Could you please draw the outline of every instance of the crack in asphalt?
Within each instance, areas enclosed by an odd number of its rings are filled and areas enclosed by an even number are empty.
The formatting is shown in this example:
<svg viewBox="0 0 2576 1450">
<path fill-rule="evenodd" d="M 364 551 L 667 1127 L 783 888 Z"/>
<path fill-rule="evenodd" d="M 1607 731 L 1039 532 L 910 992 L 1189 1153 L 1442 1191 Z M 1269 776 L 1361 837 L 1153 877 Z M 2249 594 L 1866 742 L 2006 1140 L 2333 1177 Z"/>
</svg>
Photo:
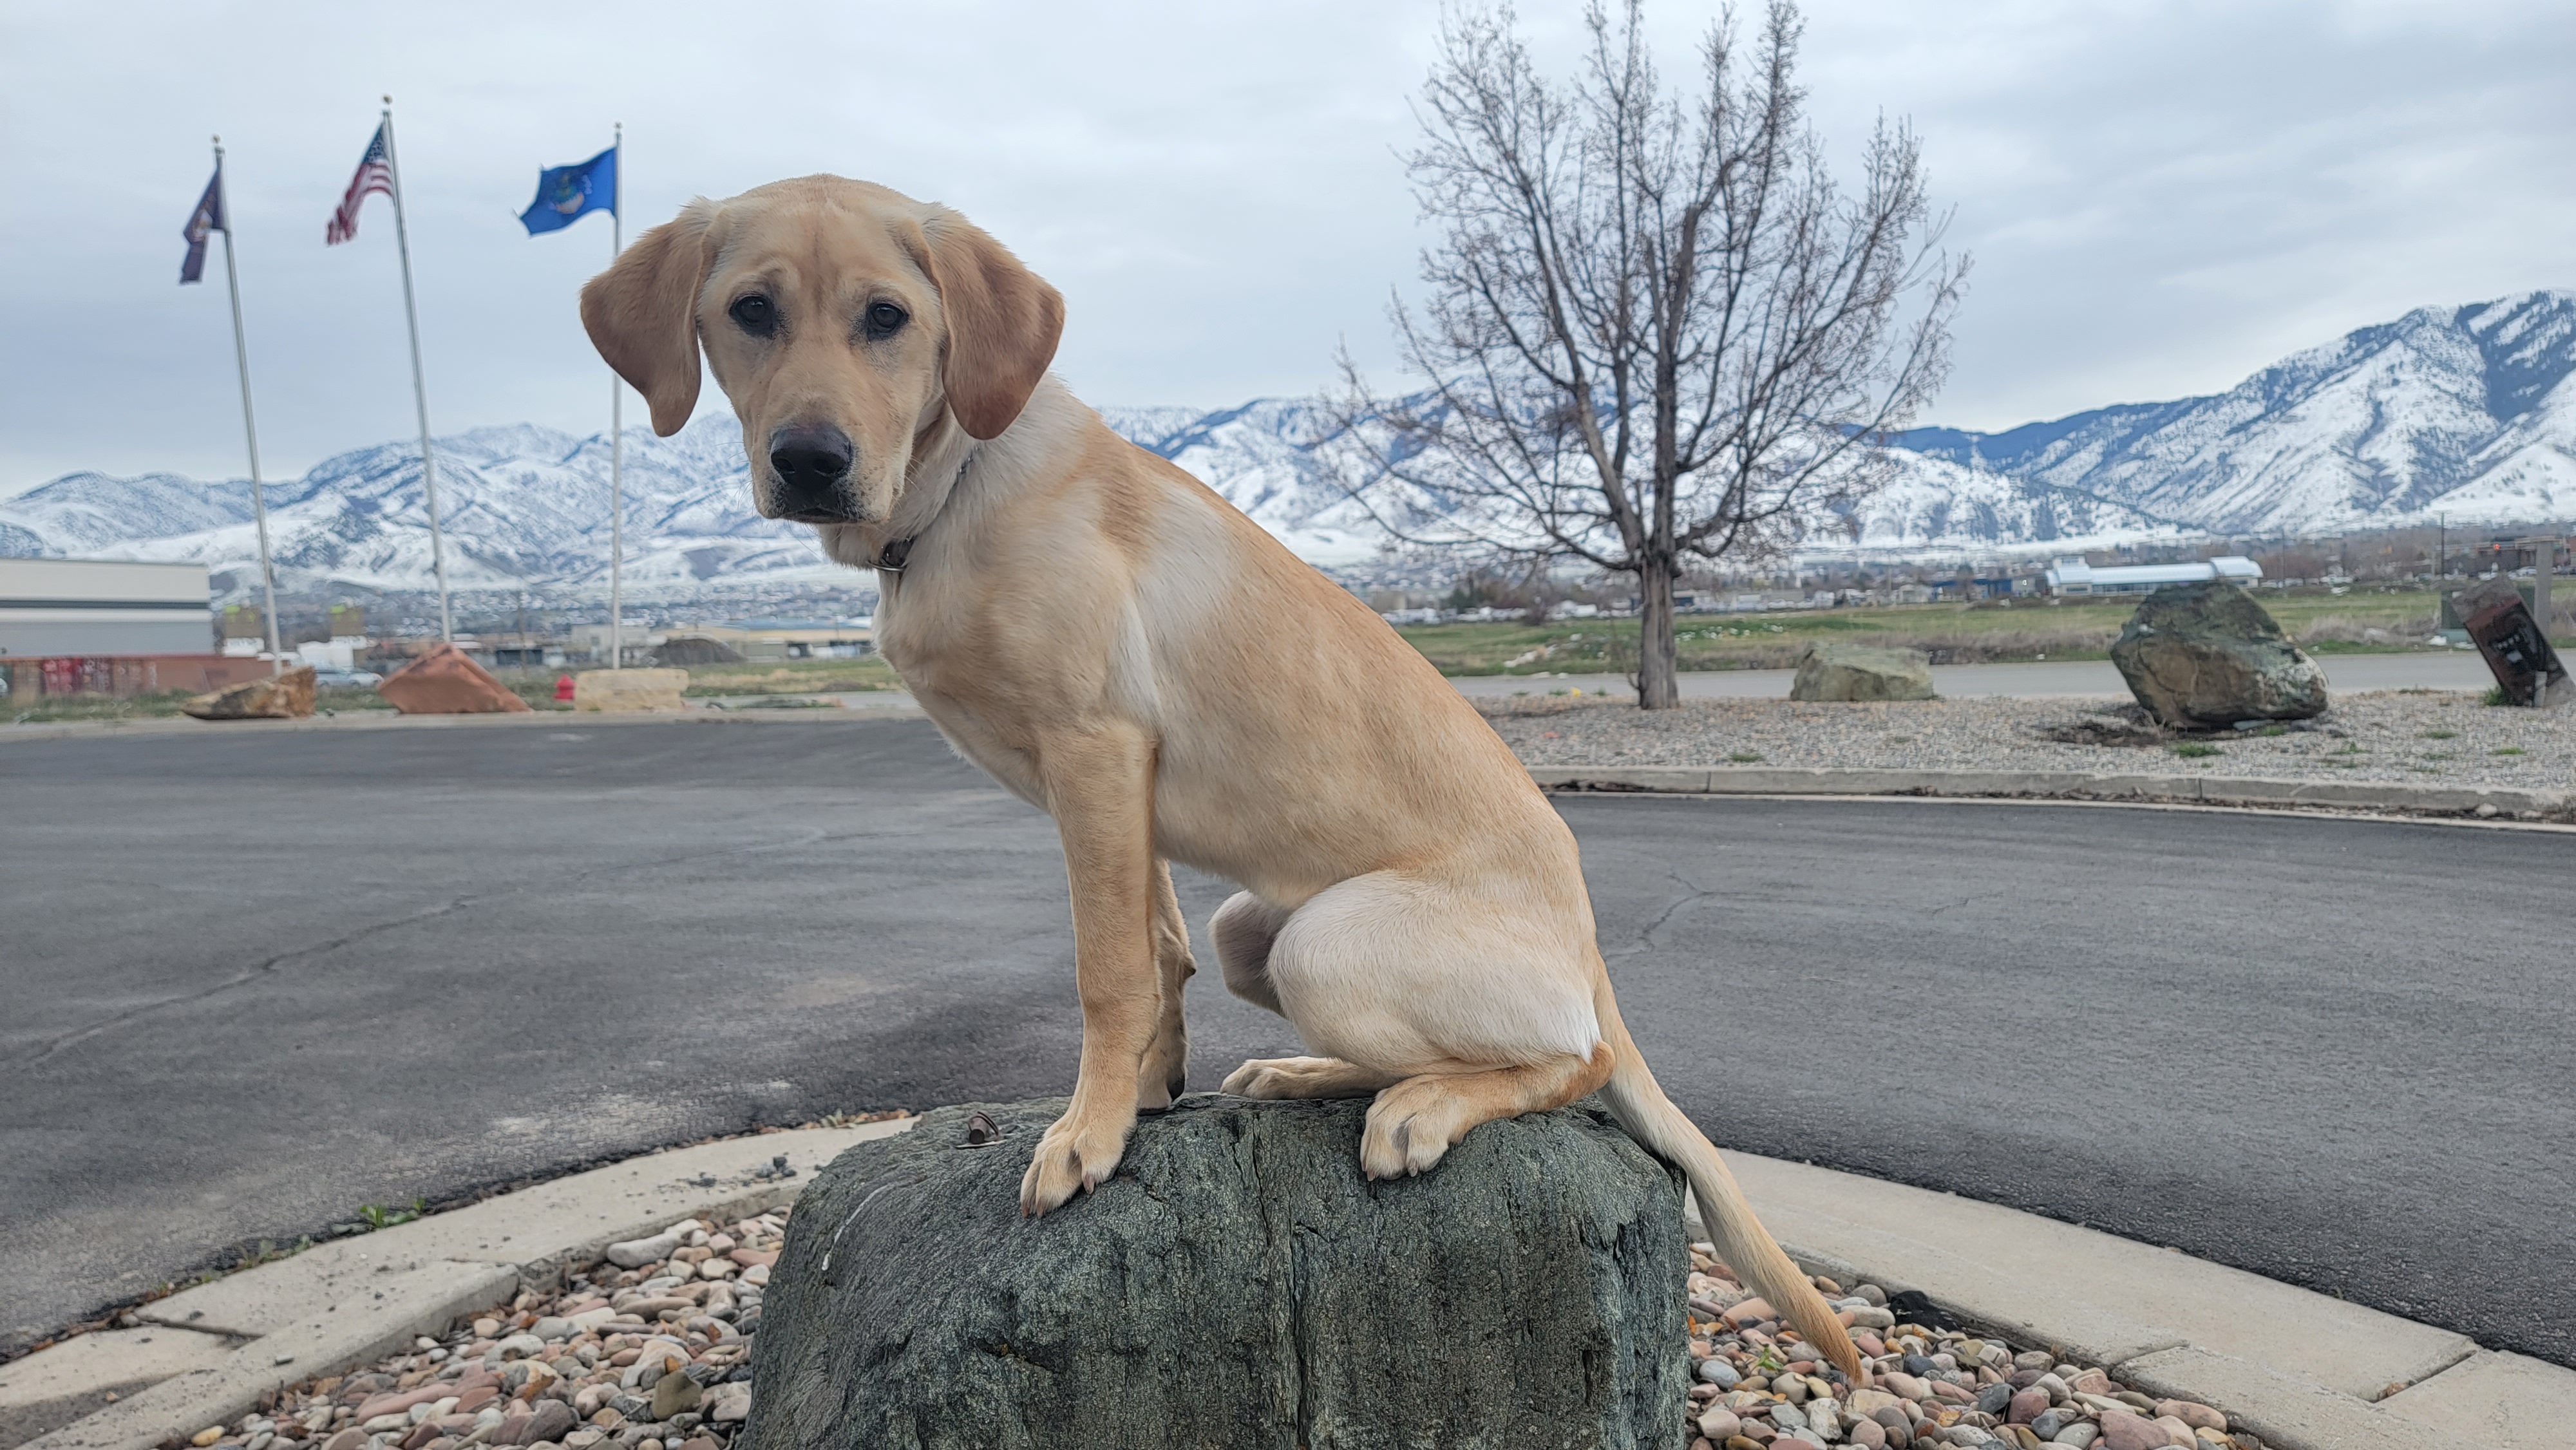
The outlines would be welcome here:
<svg viewBox="0 0 2576 1450">
<path fill-rule="evenodd" d="M 1981 902 L 2007 900 L 2015 893 L 1999 890 L 1990 892 L 1968 894 L 1956 900 L 1932 907 L 1923 913 L 1923 919 L 1928 920 L 1950 911 Z"/>
<path fill-rule="evenodd" d="M 1699 887 L 1676 872 L 1666 871 L 1667 879 L 1684 890 L 1685 894 L 1672 902 L 1651 922 L 1638 929 L 1635 943 L 1622 949 L 1618 954 L 1623 957 L 1647 950 L 1655 945 L 1654 937 L 1681 909 L 1698 901 L 1720 895 L 1715 889 Z"/>
<path fill-rule="evenodd" d="M 792 838 L 676 855 L 662 859 L 597 865 L 563 876 L 524 881 L 500 891 L 473 892 L 385 921 L 373 923 L 329 940 L 290 949 L 260 961 L 211 986 L 140 1004 L 57 1035 L 18 1060 L 23 1067 L 39 1066 L 78 1043 L 168 1009 L 195 1004 L 271 976 L 289 963 L 338 951 L 372 937 L 443 916 L 487 899 L 504 899 L 542 888 L 551 890 L 613 873 L 653 869 L 845 840 L 920 835 L 919 831 L 831 833 L 817 829 L 805 831 Z"/>
</svg>

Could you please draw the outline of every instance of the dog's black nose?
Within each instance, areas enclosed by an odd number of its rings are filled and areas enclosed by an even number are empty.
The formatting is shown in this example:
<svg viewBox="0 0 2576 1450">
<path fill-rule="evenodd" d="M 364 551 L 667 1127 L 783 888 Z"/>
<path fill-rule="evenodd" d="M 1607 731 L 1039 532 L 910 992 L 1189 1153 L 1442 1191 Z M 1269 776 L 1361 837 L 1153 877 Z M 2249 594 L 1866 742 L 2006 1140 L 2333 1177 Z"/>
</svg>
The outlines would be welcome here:
<svg viewBox="0 0 2576 1450">
<path fill-rule="evenodd" d="M 781 492 L 782 511 L 787 517 L 819 516 L 837 519 L 848 517 L 848 502 L 840 496 L 840 487 L 850 472 L 855 450 L 846 434 L 836 426 L 805 426 L 784 427 L 772 436 L 769 459 Z"/>
</svg>

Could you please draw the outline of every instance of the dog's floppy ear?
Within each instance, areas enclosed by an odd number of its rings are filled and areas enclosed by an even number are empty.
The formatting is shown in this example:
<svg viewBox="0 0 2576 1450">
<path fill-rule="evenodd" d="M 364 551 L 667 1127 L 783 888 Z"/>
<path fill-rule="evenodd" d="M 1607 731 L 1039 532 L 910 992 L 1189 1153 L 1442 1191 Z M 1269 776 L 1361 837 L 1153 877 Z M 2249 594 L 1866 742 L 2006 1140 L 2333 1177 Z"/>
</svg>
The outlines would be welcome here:
<svg viewBox="0 0 2576 1450">
<path fill-rule="evenodd" d="M 949 407 L 965 430 L 980 441 L 998 437 L 1016 419 L 1051 363 L 1063 325 L 1063 301 L 1057 290 L 1024 267 L 1002 244 L 946 207 L 933 207 L 922 224 L 948 328 L 943 380 Z"/>
<path fill-rule="evenodd" d="M 656 434 L 667 437 L 682 428 L 693 412 L 700 389 L 699 345 L 695 311 L 711 262 L 708 235 L 716 207 L 702 198 L 692 201 L 673 221 L 650 229 L 581 290 L 580 311 L 585 328 L 604 361 L 648 400 Z"/>
</svg>

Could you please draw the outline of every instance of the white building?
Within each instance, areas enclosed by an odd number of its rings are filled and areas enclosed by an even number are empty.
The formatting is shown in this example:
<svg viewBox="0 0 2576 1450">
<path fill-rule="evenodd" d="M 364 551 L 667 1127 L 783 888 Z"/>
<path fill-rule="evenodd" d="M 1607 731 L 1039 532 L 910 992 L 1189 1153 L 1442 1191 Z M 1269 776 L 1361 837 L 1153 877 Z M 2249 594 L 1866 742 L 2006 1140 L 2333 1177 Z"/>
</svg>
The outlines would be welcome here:
<svg viewBox="0 0 2576 1450">
<path fill-rule="evenodd" d="M 144 563 L 0 557 L 0 654 L 12 657 L 213 654 L 211 594 L 206 566 L 193 563 Z"/>
<path fill-rule="evenodd" d="M 2222 556 L 2205 561 L 2149 565 L 2092 567 L 2080 558 L 2062 558 L 2053 562 L 2044 576 L 2052 595 L 2086 595 L 2144 593 L 2169 584 L 2201 582 L 2219 579 L 2245 584 L 2262 579 L 2261 566 L 2242 556 Z"/>
</svg>

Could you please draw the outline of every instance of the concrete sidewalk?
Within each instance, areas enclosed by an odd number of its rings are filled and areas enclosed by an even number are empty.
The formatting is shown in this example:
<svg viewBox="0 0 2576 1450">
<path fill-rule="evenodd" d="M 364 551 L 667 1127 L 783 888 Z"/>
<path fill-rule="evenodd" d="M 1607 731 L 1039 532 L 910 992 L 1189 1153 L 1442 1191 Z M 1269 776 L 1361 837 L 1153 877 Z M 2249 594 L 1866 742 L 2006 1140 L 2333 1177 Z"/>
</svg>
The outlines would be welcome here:
<svg viewBox="0 0 2576 1450">
<path fill-rule="evenodd" d="M 2467 1338 L 2146 1245 L 1957 1197 L 1757 1156 L 1727 1155 L 1757 1210 L 1808 1272 L 1926 1294 L 1968 1324 L 2107 1368 L 2144 1392 L 2203 1401 L 2281 1450 L 2403 1450 L 2471 1426 L 2481 1450 L 2565 1450 L 2576 1422 L 2576 1371 L 2481 1349 Z M 854 1143 L 910 1129 L 910 1118 L 852 1128 L 765 1134 L 640 1158 L 313 1250 L 156 1301 L 134 1315 L 141 1327 L 84 1335 L 0 1368 L 0 1448 L 30 1443 L 37 1450 L 146 1450 L 248 1412 L 267 1391 L 372 1360 L 526 1288 L 549 1288 L 615 1241 L 648 1235 L 679 1219 L 741 1216 L 792 1201 L 814 1170 Z M 779 1154 L 798 1172 L 790 1179 L 761 1176 Z"/>
<path fill-rule="evenodd" d="M 2468 1338 L 2164 1249 L 1963 1198 L 1774 1159 L 1730 1152 L 1728 1158 L 1756 1211 L 1804 1268 L 1839 1280 L 1921 1291 L 1968 1324 L 2110 1369 L 2114 1377 L 2146 1393 L 2207 1402 L 2272 1445 L 2294 1450 L 2409 1450 L 2429 1443 L 2474 1444 L 2486 1450 L 2565 1450 L 2576 1443 L 2576 1372 L 2522 1356 L 2486 1352 Z M 2458 1439 L 2464 1421 L 2476 1438 Z"/>
</svg>

